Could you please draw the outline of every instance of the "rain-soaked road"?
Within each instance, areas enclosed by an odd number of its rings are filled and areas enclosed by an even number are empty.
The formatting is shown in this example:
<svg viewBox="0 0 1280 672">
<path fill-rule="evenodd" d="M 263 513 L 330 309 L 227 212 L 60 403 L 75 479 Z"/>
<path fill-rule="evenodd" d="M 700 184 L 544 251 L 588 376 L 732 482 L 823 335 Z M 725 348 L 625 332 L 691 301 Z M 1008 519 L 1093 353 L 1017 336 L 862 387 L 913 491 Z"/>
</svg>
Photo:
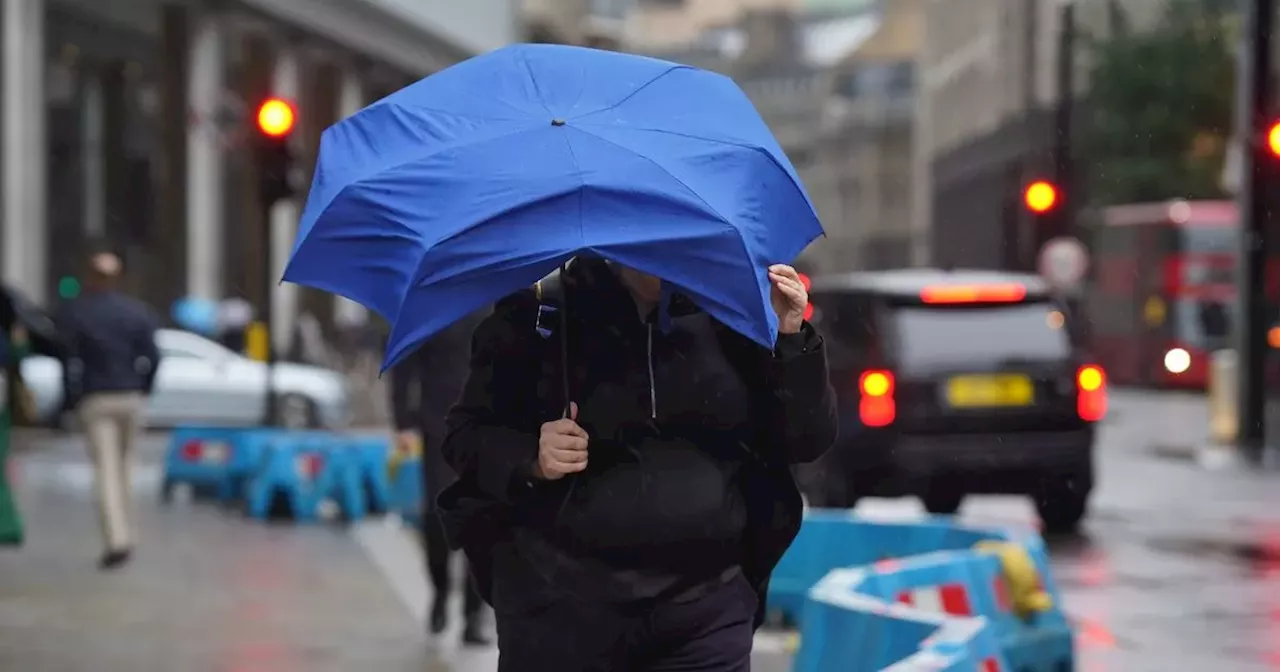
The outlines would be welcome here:
<svg viewBox="0 0 1280 672">
<path fill-rule="evenodd" d="M 93 568 L 97 539 L 88 470 L 75 440 L 48 438 L 18 458 L 13 470 L 31 531 L 28 545 L 20 552 L 0 552 L 0 670 L 139 672 L 182 670 L 293 672 L 347 671 L 362 666 L 383 670 L 493 670 L 495 653 L 458 650 L 455 632 L 436 646 L 425 642 L 420 624 L 426 592 L 412 539 L 394 527 L 374 522 L 351 530 L 263 526 L 205 505 L 176 503 L 165 509 L 154 496 L 162 436 L 152 439 L 137 468 L 142 541 L 136 561 L 117 575 L 101 576 Z M 1085 537 L 1053 542 L 1057 578 L 1079 630 L 1080 670 L 1087 672 L 1260 671 L 1280 668 L 1280 473 L 1262 474 L 1192 459 L 1183 448 L 1196 446 L 1205 432 L 1204 402 L 1193 397 L 1118 393 L 1098 447 L 1101 484 Z M 1032 509 L 1016 498 L 981 498 L 965 503 L 964 518 L 981 522 L 1031 523 Z M 761 636 L 756 669 L 765 672 L 787 669 L 777 636 Z M 859 509 L 883 518 L 920 515 L 914 501 L 872 500 Z"/>
</svg>

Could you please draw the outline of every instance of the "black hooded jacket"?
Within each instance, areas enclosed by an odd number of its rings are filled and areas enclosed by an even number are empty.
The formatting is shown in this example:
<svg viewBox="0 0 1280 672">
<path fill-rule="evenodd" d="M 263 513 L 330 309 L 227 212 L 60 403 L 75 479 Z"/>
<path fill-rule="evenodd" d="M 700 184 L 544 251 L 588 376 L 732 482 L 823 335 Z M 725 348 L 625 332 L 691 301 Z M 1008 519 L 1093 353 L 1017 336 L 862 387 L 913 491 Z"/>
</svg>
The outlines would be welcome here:
<svg viewBox="0 0 1280 672">
<path fill-rule="evenodd" d="M 799 334 L 781 336 L 773 353 L 754 344 L 677 295 L 670 304 L 671 329 L 661 330 L 655 317 L 641 319 L 627 290 L 603 260 L 578 260 L 562 277 L 568 317 L 567 335 L 554 318 L 541 321 L 553 331 L 547 338 L 537 332 L 539 298 L 531 290 L 507 298 L 477 329 L 473 338 L 470 376 L 458 404 L 450 411 L 444 454 L 461 478 L 438 499 L 454 541 L 468 552 L 482 595 L 500 611 L 521 609 L 549 596 L 569 591 L 604 600 L 656 597 L 683 581 L 706 580 L 728 565 L 737 566 L 763 596 L 771 571 L 798 531 L 802 507 L 790 465 L 816 460 L 836 441 L 837 421 L 822 339 L 806 324 Z M 565 403 L 561 373 L 566 371 L 571 396 L 580 406 L 578 421 L 590 435 L 587 471 L 549 484 L 531 479 L 541 423 L 560 418 Z M 567 336 L 568 368 L 562 366 L 558 339 Z"/>
</svg>

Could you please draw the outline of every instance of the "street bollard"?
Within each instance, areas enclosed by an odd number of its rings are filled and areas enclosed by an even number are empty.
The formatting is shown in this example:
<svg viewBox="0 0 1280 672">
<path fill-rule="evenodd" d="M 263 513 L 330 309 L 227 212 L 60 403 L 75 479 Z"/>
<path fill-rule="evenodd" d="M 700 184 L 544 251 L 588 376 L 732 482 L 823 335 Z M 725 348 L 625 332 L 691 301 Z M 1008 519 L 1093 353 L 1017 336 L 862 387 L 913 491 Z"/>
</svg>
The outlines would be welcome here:
<svg viewBox="0 0 1280 672">
<path fill-rule="evenodd" d="M 1211 442 L 1216 445 L 1225 446 L 1235 445 L 1238 434 L 1238 358 L 1235 350 L 1218 350 L 1211 354 L 1207 390 L 1207 396 L 1209 408 L 1209 433 Z"/>
</svg>

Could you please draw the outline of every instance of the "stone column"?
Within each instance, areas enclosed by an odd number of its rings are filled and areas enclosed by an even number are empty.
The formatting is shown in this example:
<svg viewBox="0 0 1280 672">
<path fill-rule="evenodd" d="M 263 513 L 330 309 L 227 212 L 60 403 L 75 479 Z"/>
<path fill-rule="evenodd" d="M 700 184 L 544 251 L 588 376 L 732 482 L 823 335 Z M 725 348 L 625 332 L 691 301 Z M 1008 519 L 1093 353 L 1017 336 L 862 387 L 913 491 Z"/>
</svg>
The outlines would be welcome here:
<svg viewBox="0 0 1280 672">
<path fill-rule="evenodd" d="M 83 191 L 82 208 L 83 238 L 90 240 L 99 240 L 106 236 L 106 216 L 107 204 L 104 162 L 105 150 L 105 108 L 102 81 L 97 69 L 82 71 L 83 83 L 80 105 L 80 113 L 83 132 L 81 155 Z"/>
<path fill-rule="evenodd" d="M 46 277 L 47 157 L 48 153 L 44 86 L 46 65 L 44 49 L 45 9 L 43 0 L 0 0 L 0 148 L 0 209 L 0 217 L 4 280 L 26 292 L 33 301 L 44 302 L 49 282 Z"/>
<path fill-rule="evenodd" d="M 360 74 L 354 67 L 345 67 L 340 78 L 337 110 L 338 118 L 342 120 L 364 108 L 366 95 Z M 368 322 L 368 312 L 365 307 L 344 297 L 334 296 L 334 321 L 340 327 L 362 326 Z"/>
<path fill-rule="evenodd" d="M 224 224 L 223 171 L 223 147 L 221 133 L 216 122 L 224 91 L 226 32 L 223 17 L 210 9 L 194 16 L 191 34 L 190 66 L 187 81 L 187 161 L 186 218 L 187 294 L 211 300 L 221 300 L 223 268 L 222 231 Z"/>
<path fill-rule="evenodd" d="M 286 353 L 291 343 L 291 338 L 298 314 L 298 286 L 291 283 L 280 283 L 296 233 L 300 207 L 294 199 L 279 201 L 272 209 L 270 219 L 270 233 L 272 249 L 272 264 L 269 270 L 275 309 L 270 329 L 276 353 Z M 290 45 L 281 45 L 276 53 L 272 91 L 273 95 L 291 101 L 296 107 L 301 91 L 298 55 Z"/>
</svg>

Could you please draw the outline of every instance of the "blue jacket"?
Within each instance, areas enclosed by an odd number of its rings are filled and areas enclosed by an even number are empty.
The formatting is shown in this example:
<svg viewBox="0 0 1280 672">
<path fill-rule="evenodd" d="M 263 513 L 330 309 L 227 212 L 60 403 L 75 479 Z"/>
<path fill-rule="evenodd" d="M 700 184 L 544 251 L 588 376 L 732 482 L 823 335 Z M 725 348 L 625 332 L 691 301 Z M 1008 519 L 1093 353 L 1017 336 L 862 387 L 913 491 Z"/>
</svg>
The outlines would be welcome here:
<svg viewBox="0 0 1280 672">
<path fill-rule="evenodd" d="M 66 304 L 58 320 L 58 327 L 67 352 L 64 368 L 64 385 L 67 407 L 74 407 L 86 395 L 105 392 L 151 392 L 160 360 L 155 338 L 158 321 L 153 312 L 139 300 L 119 292 L 106 291 L 86 293 Z"/>
</svg>

